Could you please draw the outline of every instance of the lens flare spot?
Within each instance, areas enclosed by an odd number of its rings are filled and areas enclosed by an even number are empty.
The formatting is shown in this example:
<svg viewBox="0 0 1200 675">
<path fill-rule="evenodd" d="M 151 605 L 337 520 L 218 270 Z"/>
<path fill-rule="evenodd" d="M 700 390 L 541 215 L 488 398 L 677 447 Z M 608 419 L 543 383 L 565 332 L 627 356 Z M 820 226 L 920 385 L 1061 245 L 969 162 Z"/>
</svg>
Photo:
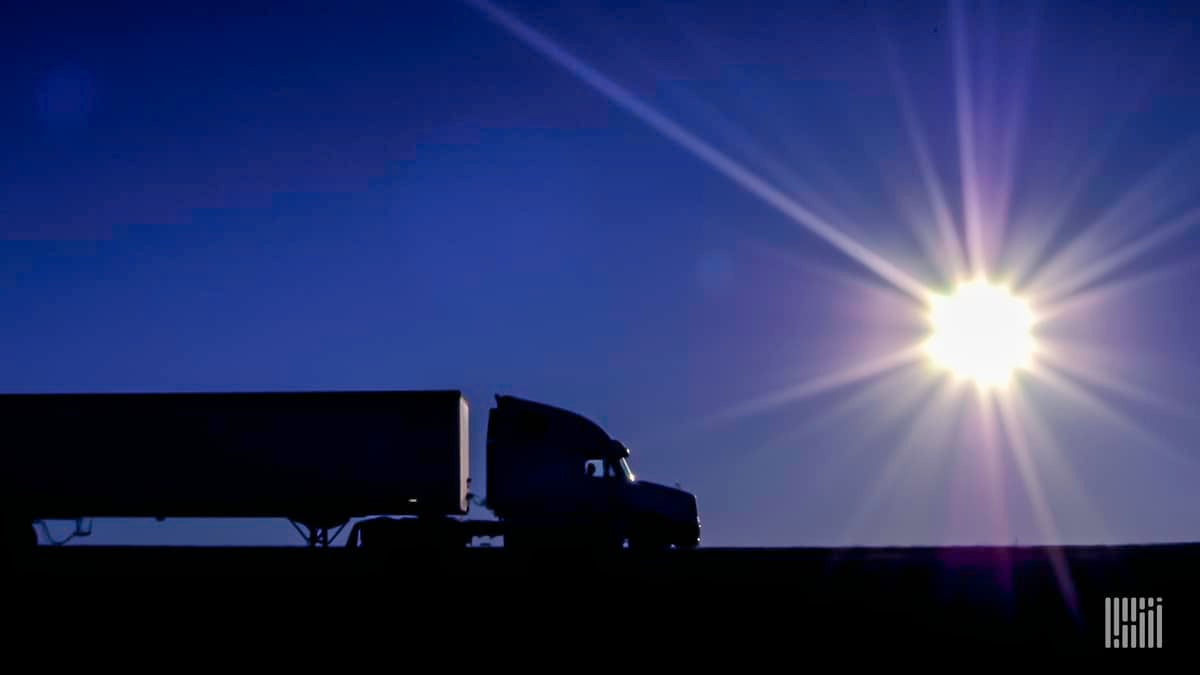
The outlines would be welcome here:
<svg viewBox="0 0 1200 675">
<path fill-rule="evenodd" d="M 1034 316 L 1028 303 L 1012 294 L 1005 288 L 982 281 L 970 281 L 959 285 L 952 294 L 931 296 L 929 318 L 932 331 L 924 345 L 926 353 L 934 364 L 962 378 L 968 379 L 985 388 L 1003 387 L 1009 382 L 1015 370 L 1029 367 L 1036 346 L 1033 334 Z"/>
</svg>

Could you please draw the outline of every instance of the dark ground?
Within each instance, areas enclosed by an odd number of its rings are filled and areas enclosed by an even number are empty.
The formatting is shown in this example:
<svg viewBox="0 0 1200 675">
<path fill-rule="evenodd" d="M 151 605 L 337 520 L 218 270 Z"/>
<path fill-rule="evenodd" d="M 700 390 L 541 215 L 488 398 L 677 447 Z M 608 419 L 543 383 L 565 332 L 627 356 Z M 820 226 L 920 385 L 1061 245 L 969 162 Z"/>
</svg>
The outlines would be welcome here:
<svg viewBox="0 0 1200 675">
<path fill-rule="evenodd" d="M 41 547 L 9 569 L 16 587 L 30 590 L 51 587 L 93 588 L 98 584 L 146 582 L 169 594 L 184 576 L 193 587 L 198 577 L 252 580 L 259 586 L 282 582 L 302 593 L 312 592 L 347 601 L 368 596 L 386 608 L 402 598 L 408 604 L 420 594 L 452 593 L 466 604 L 463 611 L 484 611 L 500 597 L 528 598 L 545 590 L 577 612 L 605 608 L 634 620 L 695 621 L 708 624 L 762 622 L 810 639 L 852 640 L 861 647 L 897 639 L 907 644 L 1105 650 L 1105 596 L 1159 597 L 1163 604 L 1163 651 L 1200 650 L 1200 543 L 1113 547 L 781 549 L 703 549 L 652 554 L 624 551 L 608 557 L 571 554 L 517 555 L 499 548 L 476 548 L 448 553 L 402 553 L 338 548 L 115 548 L 88 546 Z M 1065 595 L 1055 570 L 1057 558 L 1072 590 Z"/>
</svg>

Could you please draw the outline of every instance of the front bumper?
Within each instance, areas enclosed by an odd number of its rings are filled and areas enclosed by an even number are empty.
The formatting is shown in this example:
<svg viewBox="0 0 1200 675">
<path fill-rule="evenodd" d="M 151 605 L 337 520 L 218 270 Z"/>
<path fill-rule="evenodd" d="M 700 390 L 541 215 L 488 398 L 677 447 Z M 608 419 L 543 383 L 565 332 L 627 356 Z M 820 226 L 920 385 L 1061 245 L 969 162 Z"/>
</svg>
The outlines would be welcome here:
<svg viewBox="0 0 1200 675">
<path fill-rule="evenodd" d="M 680 548 L 695 548 L 699 546 L 701 539 L 701 523 L 697 516 L 694 526 L 687 529 L 676 543 L 676 546 Z"/>
</svg>

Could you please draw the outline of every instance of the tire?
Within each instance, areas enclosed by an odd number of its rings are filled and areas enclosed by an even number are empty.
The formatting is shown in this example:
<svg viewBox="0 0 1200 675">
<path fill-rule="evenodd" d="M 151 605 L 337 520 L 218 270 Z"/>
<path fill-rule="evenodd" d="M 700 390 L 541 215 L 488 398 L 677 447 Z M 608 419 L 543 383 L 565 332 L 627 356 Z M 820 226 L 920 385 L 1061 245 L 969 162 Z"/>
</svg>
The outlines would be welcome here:
<svg viewBox="0 0 1200 675">
<path fill-rule="evenodd" d="M 504 538 L 504 548 L 520 553 L 534 553 L 557 552 L 595 554 L 603 554 L 615 552 L 623 548 L 625 539 L 620 534 L 609 530 L 565 527 L 511 526 L 506 527 Z"/>
<path fill-rule="evenodd" d="M 663 538 L 649 534 L 639 534 L 629 538 L 629 549 L 639 552 L 659 552 L 669 550 L 671 546 L 670 542 Z"/>
</svg>

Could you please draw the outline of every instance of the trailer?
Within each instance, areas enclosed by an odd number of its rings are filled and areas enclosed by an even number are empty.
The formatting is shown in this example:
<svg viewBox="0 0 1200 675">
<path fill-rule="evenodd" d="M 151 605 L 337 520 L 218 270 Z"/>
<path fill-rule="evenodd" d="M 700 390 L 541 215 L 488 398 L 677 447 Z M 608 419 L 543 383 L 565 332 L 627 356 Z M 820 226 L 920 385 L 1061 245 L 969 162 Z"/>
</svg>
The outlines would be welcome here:
<svg viewBox="0 0 1200 675">
<path fill-rule="evenodd" d="M 699 518 L 693 494 L 636 479 L 628 464 L 629 450 L 593 422 L 569 410 L 500 394 L 487 417 L 487 497 L 478 502 L 493 514 L 491 519 L 471 519 L 470 405 L 461 391 L 374 390 L 370 391 L 189 392 L 0 394 L 0 422 L 8 433 L 0 461 L 0 503 L 7 541 L 16 546 L 34 522 L 47 520 L 113 517 L 136 518 L 285 518 L 302 528 L 310 545 L 329 544 L 329 532 L 357 519 L 346 544 L 355 547 L 467 545 L 477 537 L 504 537 L 504 545 L 696 546 L 699 542 Z"/>
</svg>

